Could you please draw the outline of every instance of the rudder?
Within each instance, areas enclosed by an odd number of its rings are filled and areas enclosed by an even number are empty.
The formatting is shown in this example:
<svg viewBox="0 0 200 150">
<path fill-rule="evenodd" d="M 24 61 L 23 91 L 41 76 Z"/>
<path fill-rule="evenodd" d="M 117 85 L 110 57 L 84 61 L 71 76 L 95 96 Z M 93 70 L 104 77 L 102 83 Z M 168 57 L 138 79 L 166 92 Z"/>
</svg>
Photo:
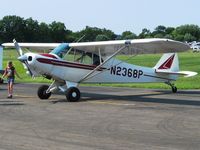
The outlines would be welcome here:
<svg viewBox="0 0 200 150">
<path fill-rule="evenodd" d="M 163 54 L 163 55 L 158 62 L 154 67 L 156 70 L 156 71 L 160 72 L 158 71 L 167 72 L 178 72 L 179 70 L 179 64 L 178 57 L 177 53 L 167 53 Z"/>
</svg>

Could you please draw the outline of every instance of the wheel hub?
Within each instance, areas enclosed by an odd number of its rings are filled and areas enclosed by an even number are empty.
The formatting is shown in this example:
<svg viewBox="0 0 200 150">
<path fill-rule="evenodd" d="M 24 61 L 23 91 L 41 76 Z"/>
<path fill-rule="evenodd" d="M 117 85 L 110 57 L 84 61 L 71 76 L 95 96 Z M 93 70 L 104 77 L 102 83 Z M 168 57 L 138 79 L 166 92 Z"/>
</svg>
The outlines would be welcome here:
<svg viewBox="0 0 200 150">
<path fill-rule="evenodd" d="M 75 93 L 74 91 L 72 94 L 72 98 L 73 96 L 75 98 L 77 95 L 76 91 Z"/>
</svg>

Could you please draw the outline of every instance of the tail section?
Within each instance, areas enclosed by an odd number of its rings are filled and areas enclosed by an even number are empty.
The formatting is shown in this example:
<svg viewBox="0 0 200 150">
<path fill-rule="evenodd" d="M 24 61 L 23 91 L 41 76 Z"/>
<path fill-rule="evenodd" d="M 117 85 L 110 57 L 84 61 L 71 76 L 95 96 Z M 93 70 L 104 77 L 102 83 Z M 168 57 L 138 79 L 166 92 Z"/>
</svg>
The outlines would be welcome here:
<svg viewBox="0 0 200 150">
<path fill-rule="evenodd" d="M 194 72 L 188 71 L 179 71 L 179 62 L 177 53 L 165 53 L 167 54 L 163 54 L 163 55 L 156 65 L 155 66 L 154 68 L 156 73 L 160 74 L 171 75 L 184 75 L 185 77 L 189 77 L 194 76 L 198 73 Z"/>
<path fill-rule="evenodd" d="M 179 63 L 177 53 L 165 53 L 167 54 L 163 54 L 163 55 L 154 68 L 156 69 L 156 72 L 160 72 L 158 71 L 165 72 L 178 72 L 179 70 Z"/>
</svg>

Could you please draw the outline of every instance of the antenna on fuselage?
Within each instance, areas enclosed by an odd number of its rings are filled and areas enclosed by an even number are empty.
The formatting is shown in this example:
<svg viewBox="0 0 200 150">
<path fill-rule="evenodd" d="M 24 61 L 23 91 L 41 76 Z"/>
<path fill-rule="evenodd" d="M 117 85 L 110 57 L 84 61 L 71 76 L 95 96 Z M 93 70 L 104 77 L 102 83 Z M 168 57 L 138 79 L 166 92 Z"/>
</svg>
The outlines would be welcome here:
<svg viewBox="0 0 200 150">
<path fill-rule="evenodd" d="M 85 36 L 84 34 L 82 37 L 78 39 L 75 43 L 79 43 Z"/>
<path fill-rule="evenodd" d="M 75 42 L 73 43 L 78 43 L 86 36 L 84 35 Z M 69 53 L 72 49 L 72 46 L 67 52 L 65 55 L 68 55 Z"/>
</svg>

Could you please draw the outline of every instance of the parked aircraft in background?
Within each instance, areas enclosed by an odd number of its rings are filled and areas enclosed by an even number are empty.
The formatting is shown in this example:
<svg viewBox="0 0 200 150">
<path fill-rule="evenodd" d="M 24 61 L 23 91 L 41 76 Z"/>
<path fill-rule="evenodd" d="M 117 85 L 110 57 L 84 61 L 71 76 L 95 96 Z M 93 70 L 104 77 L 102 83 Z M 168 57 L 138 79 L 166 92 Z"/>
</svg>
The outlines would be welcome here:
<svg viewBox="0 0 200 150">
<path fill-rule="evenodd" d="M 110 41 L 92 42 L 70 43 L 17 43 L 14 39 L 13 43 L 7 43 L 1 44 L 5 47 L 16 47 L 19 55 L 18 59 L 26 66 L 31 76 L 42 76 L 53 81 L 51 85 L 42 85 L 38 90 L 38 97 L 41 99 L 48 99 L 52 93 L 59 91 L 65 93 L 67 101 L 78 101 L 81 95 L 78 86 L 81 83 L 137 83 L 160 82 L 168 84 L 172 88 L 172 92 L 177 92 L 177 88 L 172 82 L 176 80 L 180 74 L 189 77 L 197 74 L 196 72 L 186 71 L 179 71 L 178 55 L 174 52 L 181 52 L 189 49 L 188 45 L 180 42 L 167 39 L 137 39 L 135 40 L 122 40 Z M 130 57 L 140 54 L 154 54 L 156 53 L 165 53 L 154 67 L 152 68 L 130 64 L 126 62 L 116 59 L 115 55 L 130 55 Z M 29 52 L 24 54 L 21 47 L 29 48 L 54 49 L 49 53 L 40 54 Z"/>
<path fill-rule="evenodd" d="M 186 42 L 188 45 L 189 45 L 193 52 L 200 52 L 200 42 L 194 41 L 192 42 L 188 42 L 190 43 Z"/>
</svg>

